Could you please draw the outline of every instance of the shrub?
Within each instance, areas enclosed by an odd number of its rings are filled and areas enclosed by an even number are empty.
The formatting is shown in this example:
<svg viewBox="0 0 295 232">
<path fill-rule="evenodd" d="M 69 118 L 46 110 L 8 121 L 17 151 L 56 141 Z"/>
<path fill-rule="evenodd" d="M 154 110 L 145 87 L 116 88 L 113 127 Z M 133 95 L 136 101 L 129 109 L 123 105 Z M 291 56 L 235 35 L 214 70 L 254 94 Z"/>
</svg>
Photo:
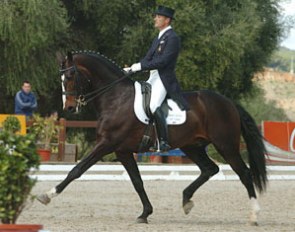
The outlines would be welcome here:
<svg viewBox="0 0 295 232">
<path fill-rule="evenodd" d="M 3 223 L 15 223 L 18 217 L 24 208 L 32 188 L 36 182 L 36 180 L 30 178 L 29 173 L 32 168 L 38 168 L 39 164 L 39 157 L 36 151 L 35 138 L 33 134 L 23 135 L 18 135 L 11 133 L 4 129 L 4 130 L 0 132 L 0 186 L 0 221 Z"/>
<path fill-rule="evenodd" d="M 8 131 L 9 132 L 14 133 L 18 132 L 21 128 L 21 126 L 20 122 L 17 117 L 12 116 L 8 116 L 5 121 L 4 121 L 2 125 L 4 130 Z"/>
</svg>

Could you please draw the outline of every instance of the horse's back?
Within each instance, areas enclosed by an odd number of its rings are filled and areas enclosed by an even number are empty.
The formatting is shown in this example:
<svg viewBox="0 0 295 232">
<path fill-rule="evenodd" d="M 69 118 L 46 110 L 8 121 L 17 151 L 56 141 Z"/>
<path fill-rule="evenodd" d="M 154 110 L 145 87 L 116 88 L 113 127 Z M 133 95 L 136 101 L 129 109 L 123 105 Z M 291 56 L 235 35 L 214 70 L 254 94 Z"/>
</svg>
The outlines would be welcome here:
<svg viewBox="0 0 295 232">
<path fill-rule="evenodd" d="M 189 92 L 184 92 L 183 94 L 185 98 L 188 102 L 190 107 L 191 113 L 195 115 L 193 118 L 197 118 L 197 119 L 207 133 L 216 135 L 216 133 L 223 134 L 228 130 L 232 130 L 234 134 L 240 133 L 240 119 L 239 114 L 233 102 L 229 99 L 222 95 L 212 91 L 208 90 L 199 90 L 201 91 Z"/>
</svg>

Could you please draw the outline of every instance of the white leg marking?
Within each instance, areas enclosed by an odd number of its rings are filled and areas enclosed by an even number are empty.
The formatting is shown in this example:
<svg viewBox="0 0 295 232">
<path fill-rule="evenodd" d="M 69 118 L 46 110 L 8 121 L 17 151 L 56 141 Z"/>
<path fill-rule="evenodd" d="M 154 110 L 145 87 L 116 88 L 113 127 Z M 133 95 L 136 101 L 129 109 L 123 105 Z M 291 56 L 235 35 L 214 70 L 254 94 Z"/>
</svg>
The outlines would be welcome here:
<svg viewBox="0 0 295 232">
<path fill-rule="evenodd" d="M 45 194 L 50 198 L 50 199 L 57 196 L 58 194 L 56 192 L 56 188 L 55 187 L 53 188 L 49 191 Z"/>
<path fill-rule="evenodd" d="M 62 83 L 62 92 L 65 93 L 65 89 L 64 84 L 65 77 L 64 73 L 61 77 Z M 67 95 L 63 94 L 62 95 L 63 109 L 65 109 L 66 96 Z"/>
<path fill-rule="evenodd" d="M 257 199 L 252 197 L 250 200 L 251 207 L 250 222 L 253 225 L 258 225 L 257 218 L 258 220 L 258 216 L 260 209 L 260 207 L 258 203 Z"/>
<path fill-rule="evenodd" d="M 41 203 L 46 205 L 50 203 L 51 199 L 52 198 L 58 195 L 56 192 L 56 188 L 52 188 L 51 190 L 43 194 L 41 194 L 37 196 L 37 201 L 38 199 Z"/>
</svg>

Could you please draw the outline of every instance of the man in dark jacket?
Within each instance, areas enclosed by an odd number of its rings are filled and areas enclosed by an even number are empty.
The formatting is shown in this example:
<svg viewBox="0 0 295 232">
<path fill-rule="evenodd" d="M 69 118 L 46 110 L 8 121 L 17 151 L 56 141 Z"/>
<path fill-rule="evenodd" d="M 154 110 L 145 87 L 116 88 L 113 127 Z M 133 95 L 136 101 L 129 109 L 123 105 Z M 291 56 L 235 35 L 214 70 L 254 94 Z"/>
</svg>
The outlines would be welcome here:
<svg viewBox="0 0 295 232">
<path fill-rule="evenodd" d="M 174 10 L 170 8 L 162 6 L 159 6 L 155 13 L 154 22 L 155 28 L 159 29 L 159 35 L 154 40 L 145 57 L 138 63 L 133 64 L 130 68 L 125 68 L 126 72 L 130 71 L 135 72 L 143 70 L 150 70 L 150 76 L 147 82 L 151 84 L 152 88 L 150 107 L 152 113 L 153 113 L 160 144 L 160 151 L 167 151 L 171 148 L 168 143 L 168 134 L 166 120 L 160 107 L 167 95 L 176 101 L 176 102 L 183 111 L 188 109 L 187 103 L 182 96 L 179 84 L 176 78 L 175 69 L 177 59 L 180 49 L 180 40 L 179 38 L 170 25 L 174 14 Z M 151 150 L 157 150 L 156 147 L 152 147 Z"/>
<path fill-rule="evenodd" d="M 31 85 L 29 81 L 24 81 L 22 86 L 22 90 L 21 90 L 16 94 L 15 99 L 15 114 L 20 114 L 28 116 L 26 117 L 32 116 L 33 112 L 37 107 L 37 103 L 36 99 L 34 95 L 31 91 Z"/>
</svg>

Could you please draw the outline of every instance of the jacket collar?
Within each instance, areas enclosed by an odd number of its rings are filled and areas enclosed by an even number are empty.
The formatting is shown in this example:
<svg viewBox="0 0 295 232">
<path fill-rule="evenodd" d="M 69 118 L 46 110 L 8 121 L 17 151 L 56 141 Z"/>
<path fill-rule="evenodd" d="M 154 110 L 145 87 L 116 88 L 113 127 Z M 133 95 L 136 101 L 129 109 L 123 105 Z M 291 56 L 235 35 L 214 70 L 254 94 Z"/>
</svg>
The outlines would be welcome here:
<svg viewBox="0 0 295 232">
<path fill-rule="evenodd" d="M 171 25 L 168 26 L 164 29 L 159 32 L 158 39 L 160 39 L 168 30 L 172 29 Z"/>
</svg>

